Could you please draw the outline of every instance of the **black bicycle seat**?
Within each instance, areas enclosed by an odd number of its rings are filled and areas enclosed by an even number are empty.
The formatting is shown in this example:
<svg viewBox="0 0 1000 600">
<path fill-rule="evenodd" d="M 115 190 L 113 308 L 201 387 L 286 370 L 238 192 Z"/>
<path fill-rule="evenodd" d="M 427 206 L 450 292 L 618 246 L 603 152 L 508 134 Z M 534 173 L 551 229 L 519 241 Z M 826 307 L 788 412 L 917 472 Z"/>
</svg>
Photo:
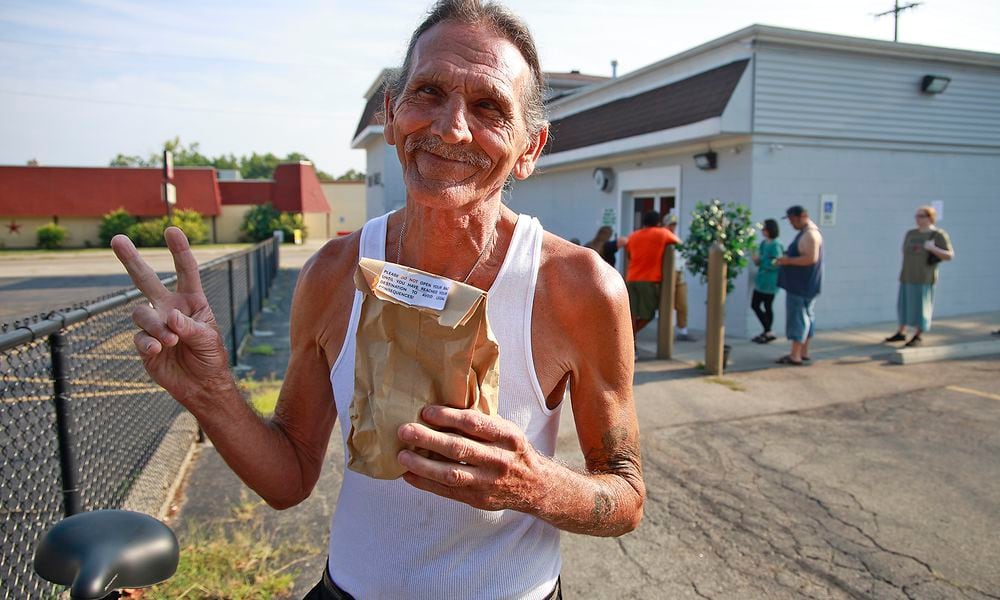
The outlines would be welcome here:
<svg viewBox="0 0 1000 600">
<path fill-rule="evenodd" d="M 62 520 L 47 531 L 36 547 L 34 558 L 34 569 L 39 576 L 52 583 L 70 587 L 71 598 L 83 600 L 101 599 L 122 588 L 138 588 L 147 587 L 168 579 L 175 572 L 179 558 L 179 545 L 173 532 L 165 525 L 153 517 L 140 513 L 121 510 L 101 510 L 78 514 Z"/>
</svg>

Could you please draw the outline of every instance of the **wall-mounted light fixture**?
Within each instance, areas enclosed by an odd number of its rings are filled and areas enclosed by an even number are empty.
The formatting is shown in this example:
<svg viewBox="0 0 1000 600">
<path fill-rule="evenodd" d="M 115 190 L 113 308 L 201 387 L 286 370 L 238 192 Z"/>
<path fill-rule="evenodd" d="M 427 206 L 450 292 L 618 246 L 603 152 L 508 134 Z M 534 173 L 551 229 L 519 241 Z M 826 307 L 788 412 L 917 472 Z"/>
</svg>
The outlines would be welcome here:
<svg viewBox="0 0 1000 600">
<path fill-rule="evenodd" d="M 695 155 L 693 157 L 694 162 L 697 167 L 702 170 L 713 170 L 717 168 L 717 152 L 710 150 L 708 152 Z"/>
<path fill-rule="evenodd" d="M 609 168 L 596 168 L 593 172 L 592 176 L 594 185 L 597 190 L 606 192 L 611 190 L 613 186 L 614 171 Z"/>
<path fill-rule="evenodd" d="M 925 75 L 921 82 L 921 91 L 927 94 L 938 94 L 944 92 L 952 79 L 949 77 L 933 75 Z"/>
</svg>

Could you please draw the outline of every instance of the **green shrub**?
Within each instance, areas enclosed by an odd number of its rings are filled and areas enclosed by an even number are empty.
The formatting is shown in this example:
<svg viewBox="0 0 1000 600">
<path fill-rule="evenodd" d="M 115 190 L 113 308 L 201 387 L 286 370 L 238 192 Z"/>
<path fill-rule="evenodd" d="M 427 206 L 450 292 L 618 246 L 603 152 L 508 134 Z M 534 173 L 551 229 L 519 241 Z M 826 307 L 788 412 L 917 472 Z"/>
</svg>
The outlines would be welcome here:
<svg viewBox="0 0 1000 600">
<path fill-rule="evenodd" d="M 37 243 L 38 247 L 46 249 L 55 249 L 60 248 L 68 236 L 67 230 L 63 227 L 55 223 L 49 223 L 40 227 L 36 231 Z"/>
<path fill-rule="evenodd" d="M 245 213 L 240 228 L 243 236 L 247 241 L 256 242 L 264 240 L 270 237 L 273 231 L 272 224 L 278 220 L 279 216 L 278 211 L 269 203 L 253 206 Z"/>
<path fill-rule="evenodd" d="M 126 234 L 131 226 L 137 223 L 137 219 L 131 215 L 123 208 L 119 208 L 106 214 L 102 218 L 99 228 L 99 237 L 103 247 L 108 247 L 112 238 L 116 235 L 121 234 Z"/>
<path fill-rule="evenodd" d="M 163 235 L 165 230 L 168 226 L 168 218 L 164 216 L 159 218 L 147 220 L 135 223 L 128 227 L 125 232 L 137 247 L 162 247 L 166 245 Z M 191 244 L 205 244 L 208 240 L 208 227 L 202 215 L 193 209 L 177 209 L 173 215 L 173 224 L 184 232 Z"/>
<path fill-rule="evenodd" d="M 173 225 L 177 227 L 183 231 L 192 245 L 197 244 L 203 244 L 207 242 L 209 238 L 208 227 L 202 215 L 193 209 L 179 209 L 174 211 L 173 218 Z"/>
<path fill-rule="evenodd" d="M 150 247 L 165 246 L 165 242 L 163 238 L 163 233 L 166 227 L 166 217 L 150 220 L 135 223 L 127 229 L 127 235 L 137 247 Z"/>
<path fill-rule="evenodd" d="M 734 281 L 742 269 L 748 265 L 749 256 L 755 247 L 755 238 L 757 227 L 751 221 L 749 208 L 745 205 L 733 203 L 723 204 L 716 198 L 707 204 L 699 202 L 692 213 L 692 218 L 688 238 L 679 248 L 691 273 L 700 276 L 702 283 L 707 281 L 709 251 L 716 240 L 720 241 L 724 249 L 724 259 L 727 264 L 727 293 L 732 291 Z"/>
<path fill-rule="evenodd" d="M 302 215 L 297 213 L 282 212 L 279 217 L 278 226 L 274 229 L 281 229 L 284 233 L 284 240 L 287 242 L 294 242 L 293 230 L 297 229 L 301 230 L 302 239 L 304 242 L 307 237 L 307 232 Z"/>
<path fill-rule="evenodd" d="M 254 206 L 245 213 L 240 229 L 246 241 L 257 242 L 271 238 L 275 230 L 280 230 L 284 232 L 284 242 L 289 243 L 294 241 L 293 232 L 294 228 L 302 230 L 303 239 L 305 239 L 306 231 L 301 214 L 283 212 L 279 213 L 270 203 Z"/>
</svg>

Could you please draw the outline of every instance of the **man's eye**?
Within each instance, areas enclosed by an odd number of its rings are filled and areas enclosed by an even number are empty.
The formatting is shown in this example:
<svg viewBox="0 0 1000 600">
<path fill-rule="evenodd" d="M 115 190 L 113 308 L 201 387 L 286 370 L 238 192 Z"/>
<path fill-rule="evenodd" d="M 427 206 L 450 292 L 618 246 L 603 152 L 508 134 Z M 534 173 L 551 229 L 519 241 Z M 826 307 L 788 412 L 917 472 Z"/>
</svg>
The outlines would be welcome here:
<svg viewBox="0 0 1000 600">
<path fill-rule="evenodd" d="M 479 107 L 487 110 L 494 111 L 498 110 L 498 106 L 494 101 L 483 100 L 478 103 Z"/>
<path fill-rule="evenodd" d="M 432 86 L 424 86 L 418 89 L 419 93 L 430 94 L 432 95 L 437 93 L 437 89 Z"/>
</svg>

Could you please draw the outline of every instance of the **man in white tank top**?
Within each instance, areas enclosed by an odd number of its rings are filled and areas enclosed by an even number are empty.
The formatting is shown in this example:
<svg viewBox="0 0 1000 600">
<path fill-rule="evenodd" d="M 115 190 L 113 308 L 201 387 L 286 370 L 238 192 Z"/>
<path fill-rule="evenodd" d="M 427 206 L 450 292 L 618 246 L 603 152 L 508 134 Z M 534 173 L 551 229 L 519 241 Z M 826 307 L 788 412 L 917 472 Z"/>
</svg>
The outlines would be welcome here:
<svg viewBox="0 0 1000 600">
<path fill-rule="evenodd" d="M 328 570 L 309 598 L 559 598 L 558 530 L 613 537 L 633 530 L 641 519 L 644 496 L 637 423 L 632 399 L 633 349 L 628 301 L 623 279 L 594 252 L 543 232 L 537 221 L 503 207 L 500 194 L 509 175 L 522 180 L 531 174 L 549 134 L 542 103 L 543 80 L 534 44 L 525 25 L 504 8 L 471 0 L 441 0 L 413 36 L 399 78 L 386 84 L 384 138 L 397 149 L 407 190 L 405 209 L 371 221 L 361 232 L 330 241 L 303 267 L 293 299 L 290 362 L 273 418 L 262 418 L 244 403 L 231 376 L 225 350 L 199 280 L 197 266 L 179 229 L 165 234 L 179 275 L 176 293 L 167 291 L 125 236 L 116 237 L 111 246 L 152 305 L 135 309 L 136 346 L 151 376 L 194 414 L 230 467 L 271 506 L 283 510 L 307 498 L 316 484 L 338 414 L 346 432 L 353 377 L 357 298 L 352 279 L 360 256 L 383 258 L 489 290 L 488 315 L 501 347 L 499 416 L 439 407 L 424 409 L 421 423 L 404 424 L 397 433 L 406 444 L 431 451 L 432 459 L 404 450 L 396 458 L 408 471 L 399 481 L 377 481 L 347 470 L 332 525 Z M 568 389 L 586 471 L 576 471 L 552 460 L 561 403 Z"/>
</svg>

